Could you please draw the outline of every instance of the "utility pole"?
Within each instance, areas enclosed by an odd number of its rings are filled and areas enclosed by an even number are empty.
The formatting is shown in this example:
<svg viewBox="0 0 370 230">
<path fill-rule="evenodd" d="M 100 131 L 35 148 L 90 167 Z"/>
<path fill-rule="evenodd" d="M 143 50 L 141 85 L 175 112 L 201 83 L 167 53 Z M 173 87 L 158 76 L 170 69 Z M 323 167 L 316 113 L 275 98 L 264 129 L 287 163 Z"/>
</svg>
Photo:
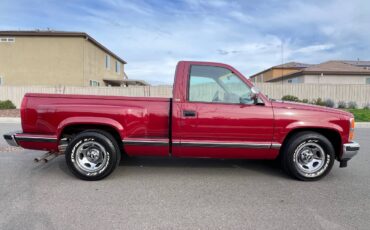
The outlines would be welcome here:
<svg viewBox="0 0 370 230">
<path fill-rule="evenodd" d="M 283 67 L 284 63 L 284 44 L 282 39 L 281 42 L 281 77 L 282 93 L 283 95 L 281 96 L 284 96 L 283 88 L 284 74 L 284 65 Z"/>
</svg>

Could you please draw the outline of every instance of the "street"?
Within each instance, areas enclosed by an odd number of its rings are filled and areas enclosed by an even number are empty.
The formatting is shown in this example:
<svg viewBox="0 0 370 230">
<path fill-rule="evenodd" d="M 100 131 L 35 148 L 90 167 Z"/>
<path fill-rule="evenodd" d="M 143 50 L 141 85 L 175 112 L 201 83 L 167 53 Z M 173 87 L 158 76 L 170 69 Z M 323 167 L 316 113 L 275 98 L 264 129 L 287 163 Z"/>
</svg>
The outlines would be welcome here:
<svg viewBox="0 0 370 230">
<path fill-rule="evenodd" d="M 248 160 L 180 159 L 137 158 L 124 160 L 112 175 L 102 181 L 90 182 L 79 180 L 69 172 L 63 155 L 48 163 L 34 163 L 33 159 L 44 152 L 8 147 L 2 137 L 4 133 L 20 129 L 20 124 L 0 124 L 0 229 L 128 229 L 370 229 L 370 129 L 356 129 L 356 139 L 361 145 L 361 152 L 343 169 L 339 168 L 339 163 L 335 162 L 333 169 L 328 176 L 318 182 L 301 182 L 286 176 L 273 162 Z"/>
</svg>

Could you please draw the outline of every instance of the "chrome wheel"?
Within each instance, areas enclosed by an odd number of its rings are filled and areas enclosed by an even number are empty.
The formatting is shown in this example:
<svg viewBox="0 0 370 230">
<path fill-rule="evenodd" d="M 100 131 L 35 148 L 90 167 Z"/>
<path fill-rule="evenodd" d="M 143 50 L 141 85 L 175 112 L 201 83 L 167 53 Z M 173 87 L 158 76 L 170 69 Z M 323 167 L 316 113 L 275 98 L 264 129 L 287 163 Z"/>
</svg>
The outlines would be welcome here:
<svg viewBox="0 0 370 230">
<path fill-rule="evenodd" d="M 104 168 L 107 164 L 108 160 L 108 158 L 106 150 L 102 145 L 95 141 L 88 141 L 83 143 L 79 146 L 78 147 L 76 151 L 75 166 L 81 170 L 87 173 L 94 173 L 98 172 Z"/>
<path fill-rule="evenodd" d="M 312 174 L 317 172 L 322 169 L 325 163 L 325 153 L 322 147 L 316 143 L 311 142 L 307 142 L 303 144 L 302 144 L 296 149 L 294 157 L 294 161 L 298 170 L 306 174 Z"/>
</svg>

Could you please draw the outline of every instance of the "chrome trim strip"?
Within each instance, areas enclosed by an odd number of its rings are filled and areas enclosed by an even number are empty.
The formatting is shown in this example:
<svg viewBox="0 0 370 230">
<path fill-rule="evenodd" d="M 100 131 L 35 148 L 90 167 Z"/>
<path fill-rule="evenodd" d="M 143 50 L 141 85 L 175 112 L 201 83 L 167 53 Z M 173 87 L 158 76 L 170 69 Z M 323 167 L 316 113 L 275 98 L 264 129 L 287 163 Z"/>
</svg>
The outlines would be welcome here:
<svg viewBox="0 0 370 230">
<path fill-rule="evenodd" d="M 15 146 L 19 146 L 18 143 L 18 141 L 32 142 L 57 142 L 57 138 L 55 137 L 48 137 L 36 136 L 26 135 L 22 135 L 22 133 L 15 132 L 13 133 L 9 133 L 4 135 L 4 139 L 7 141 L 9 145 Z M 20 134 L 18 137 L 17 134 Z"/>
<path fill-rule="evenodd" d="M 180 145 L 184 147 L 208 147 L 210 148 L 215 147 L 234 148 L 252 148 L 265 149 L 270 148 L 270 144 L 262 144 L 244 143 L 209 143 L 203 142 L 205 143 L 197 142 L 181 142 L 181 144 Z"/>
<path fill-rule="evenodd" d="M 261 149 L 280 149 L 281 145 L 280 143 L 265 143 L 231 142 L 217 142 L 195 141 L 186 141 L 182 142 L 179 140 L 174 140 L 172 143 L 173 146 L 190 147 L 207 147 L 212 148 L 216 147 L 231 148 L 238 148 Z M 127 145 L 131 145 L 152 146 L 165 146 L 169 145 L 169 141 L 164 139 L 157 140 L 153 139 L 126 139 L 122 140 L 122 142 Z"/>
<path fill-rule="evenodd" d="M 281 144 L 279 143 L 272 143 L 271 145 L 271 149 L 280 149 L 281 148 Z"/>
<path fill-rule="evenodd" d="M 177 146 L 190 147 L 207 147 L 211 148 L 214 147 L 235 148 L 239 148 L 260 149 L 280 149 L 281 145 L 282 144 L 276 143 L 256 143 L 236 142 L 203 142 L 199 141 L 195 142 L 196 141 L 189 141 L 183 142 L 177 141 L 179 142 L 173 142 L 173 145 Z"/>
<path fill-rule="evenodd" d="M 150 146 L 168 146 L 170 141 L 162 139 L 160 140 L 152 140 L 154 139 L 148 140 L 137 140 L 130 139 L 126 140 L 122 140 L 123 143 L 127 145 L 133 145 Z"/>
<path fill-rule="evenodd" d="M 14 138 L 18 141 L 33 142 L 48 142 L 52 143 L 57 142 L 57 138 L 49 137 L 30 136 L 19 136 Z"/>
</svg>

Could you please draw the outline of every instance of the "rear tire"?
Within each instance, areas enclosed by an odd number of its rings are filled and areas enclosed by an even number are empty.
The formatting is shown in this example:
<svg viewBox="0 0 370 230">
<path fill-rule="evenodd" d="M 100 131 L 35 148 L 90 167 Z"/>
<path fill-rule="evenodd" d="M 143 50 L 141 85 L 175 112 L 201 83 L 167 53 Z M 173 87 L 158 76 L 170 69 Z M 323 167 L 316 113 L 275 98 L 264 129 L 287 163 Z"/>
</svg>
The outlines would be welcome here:
<svg viewBox="0 0 370 230">
<path fill-rule="evenodd" d="M 75 176 L 81 179 L 90 181 L 103 179 L 112 173 L 118 165 L 120 161 L 120 150 L 113 136 L 107 132 L 99 130 L 89 130 L 80 133 L 70 142 L 66 150 L 65 155 L 67 166 Z"/>
<path fill-rule="evenodd" d="M 333 146 L 329 140 L 324 136 L 315 132 L 308 131 L 295 134 L 287 141 L 282 150 L 281 162 L 284 170 L 293 177 L 303 181 L 315 181 L 321 179 L 329 173 L 334 163 L 335 153 Z"/>
</svg>

